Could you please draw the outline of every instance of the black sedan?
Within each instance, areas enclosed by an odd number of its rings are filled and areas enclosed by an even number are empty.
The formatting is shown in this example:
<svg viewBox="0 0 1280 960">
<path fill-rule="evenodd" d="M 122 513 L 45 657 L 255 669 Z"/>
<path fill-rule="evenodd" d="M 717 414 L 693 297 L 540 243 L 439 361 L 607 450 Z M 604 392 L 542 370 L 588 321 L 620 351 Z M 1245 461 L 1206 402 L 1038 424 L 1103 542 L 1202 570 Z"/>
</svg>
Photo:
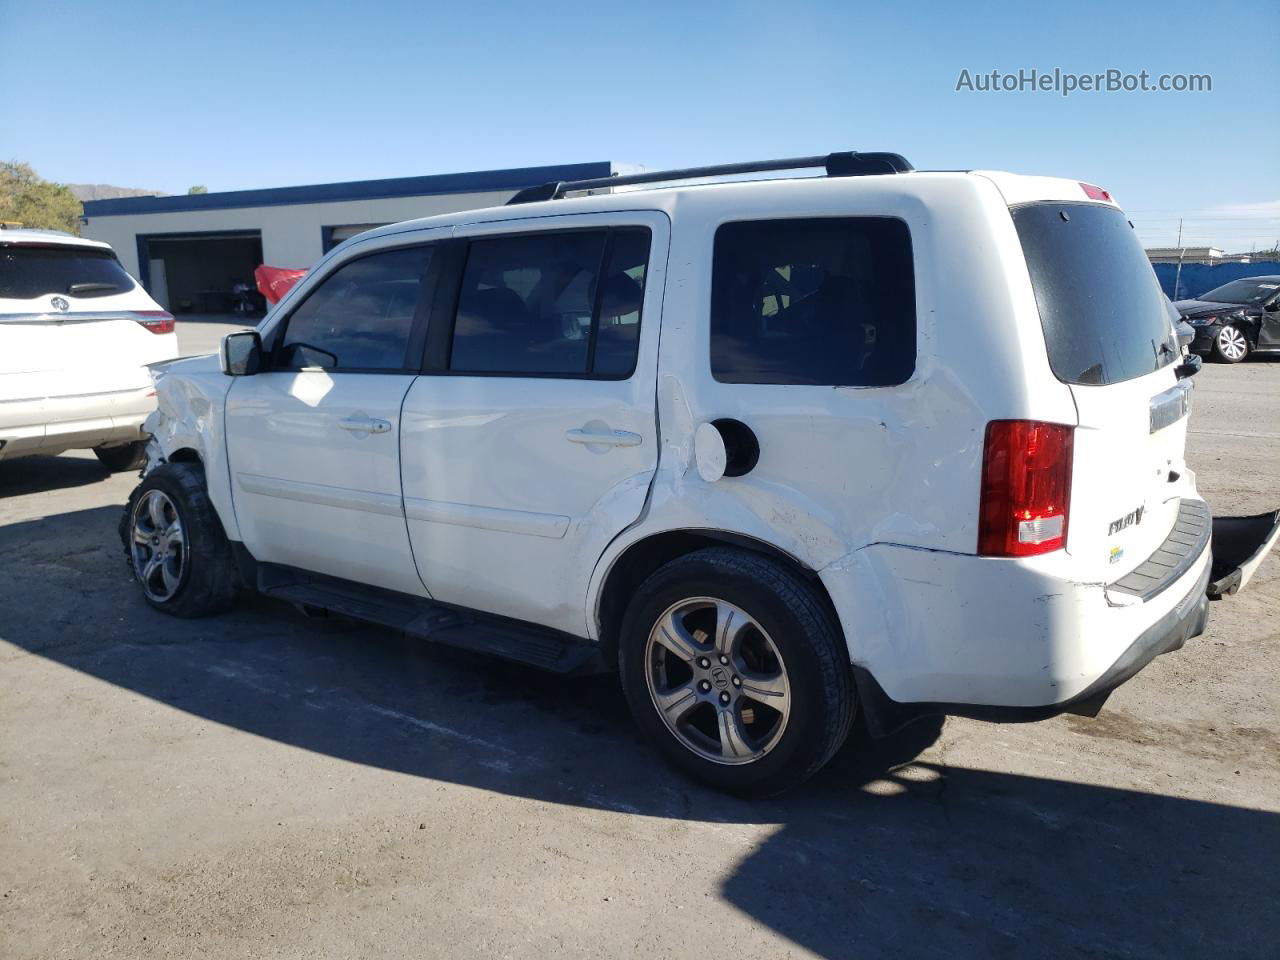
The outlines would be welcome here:
<svg viewBox="0 0 1280 960">
<path fill-rule="evenodd" d="M 1251 353 L 1280 353 L 1280 276 L 1261 276 L 1234 280 L 1207 292 L 1196 299 L 1178 301 L 1173 304 L 1183 319 L 1195 328 L 1196 335 L 1191 347 L 1192 351 L 1228 363 L 1239 362 Z"/>
</svg>

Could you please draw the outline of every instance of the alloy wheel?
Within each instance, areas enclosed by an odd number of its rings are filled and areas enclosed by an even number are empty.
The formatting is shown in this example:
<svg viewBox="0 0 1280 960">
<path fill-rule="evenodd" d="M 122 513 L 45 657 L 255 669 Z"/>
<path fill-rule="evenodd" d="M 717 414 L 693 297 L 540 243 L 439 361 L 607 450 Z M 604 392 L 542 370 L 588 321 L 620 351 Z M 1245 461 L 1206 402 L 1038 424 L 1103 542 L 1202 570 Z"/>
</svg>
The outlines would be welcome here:
<svg viewBox="0 0 1280 960">
<path fill-rule="evenodd" d="M 131 528 L 131 556 L 134 572 L 144 591 L 153 601 L 162 602 L 171 599 L 180 587 L 188 556 L 187 544 L 180 516 L 172 499 L 160 489 L 151 489 L 141 496 L 133 510 Z"/>
<path fill-rule="evenodd" d="M 1248 348 L 1246 339 L 1242 332 L 1232 326 L 1228 326 L 1221 329 L 1218 335 L 1218 346 L 1223 355 L 1233 361 L 1243 358 Z"/>
<path fill-rule="evenodd" d="M 734 765 L 757 761 L 777 745 L 786 728 L 791 706 L 791 685 L 781 654 L 766 630 L 744 610 L 726 601 L 705 597 L 685 599 L 667 609 L 650 631 L 645 650 L 646 682 L 653 705 L 669 730 L 686 748 L 709 761 Z"/>
</svg>

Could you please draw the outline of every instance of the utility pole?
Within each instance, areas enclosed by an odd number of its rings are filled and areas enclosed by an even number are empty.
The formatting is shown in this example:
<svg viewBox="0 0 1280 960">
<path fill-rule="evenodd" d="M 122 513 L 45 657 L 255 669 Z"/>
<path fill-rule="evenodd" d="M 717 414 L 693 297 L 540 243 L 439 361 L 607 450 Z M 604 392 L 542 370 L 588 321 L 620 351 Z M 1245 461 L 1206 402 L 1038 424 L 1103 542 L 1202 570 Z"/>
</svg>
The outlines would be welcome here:
<svg viewBox="0 0 1280 960">
<path fill-rule="evenodd" d="M 1185 250 L 1182 246 L 1183 218 L 1179 218 L 1179 223 L 1177 245 L 1179 252 L 1179 257 L 1175 274 L 1175 281 L 1172 300 L 1179 300 L 1179 292 L 1180 276 Z"/>
</svg>

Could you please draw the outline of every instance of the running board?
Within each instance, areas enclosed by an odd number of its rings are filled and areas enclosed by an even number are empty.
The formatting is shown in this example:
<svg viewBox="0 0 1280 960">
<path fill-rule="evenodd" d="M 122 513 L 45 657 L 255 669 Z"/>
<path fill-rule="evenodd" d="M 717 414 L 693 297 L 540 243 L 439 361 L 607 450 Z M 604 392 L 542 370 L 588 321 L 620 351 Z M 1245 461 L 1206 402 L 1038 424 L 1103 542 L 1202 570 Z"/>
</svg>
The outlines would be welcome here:
<svg viewBox="0 0 1280 960">
<path fill-rule="evenodd" d="M 558 674 L 584 674 L 604 672 L 608 669 L 596 644 L 550 629 L 443 605 L 422 598 L 270 564 L 258 564 L 256 577 L 259 592 L 270 598 L 284 600 L 310 611 L 319 610 L 389 627 L 410 636 L 485 655 L 491 655 Z"/>
</svg>

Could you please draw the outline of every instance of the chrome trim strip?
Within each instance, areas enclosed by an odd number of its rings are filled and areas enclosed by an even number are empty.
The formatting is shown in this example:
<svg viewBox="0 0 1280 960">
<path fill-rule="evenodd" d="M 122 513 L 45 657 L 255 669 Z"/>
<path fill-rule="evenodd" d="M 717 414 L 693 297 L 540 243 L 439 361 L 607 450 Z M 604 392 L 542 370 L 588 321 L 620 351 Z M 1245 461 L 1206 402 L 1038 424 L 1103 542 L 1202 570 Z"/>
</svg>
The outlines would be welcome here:
<svg viewBox="0 0 1280 960">
<path fill-rule="evenodd" d="M 124 319 L 136 322 L 139 318 L 136 311 L 83 311 L 79 312 L 57 313 L 42 312 L 38 313 L 0 313 L 0 323 L 29 323 L 33 324 L 48 323 L 59 324 Z"/>
</svg>

